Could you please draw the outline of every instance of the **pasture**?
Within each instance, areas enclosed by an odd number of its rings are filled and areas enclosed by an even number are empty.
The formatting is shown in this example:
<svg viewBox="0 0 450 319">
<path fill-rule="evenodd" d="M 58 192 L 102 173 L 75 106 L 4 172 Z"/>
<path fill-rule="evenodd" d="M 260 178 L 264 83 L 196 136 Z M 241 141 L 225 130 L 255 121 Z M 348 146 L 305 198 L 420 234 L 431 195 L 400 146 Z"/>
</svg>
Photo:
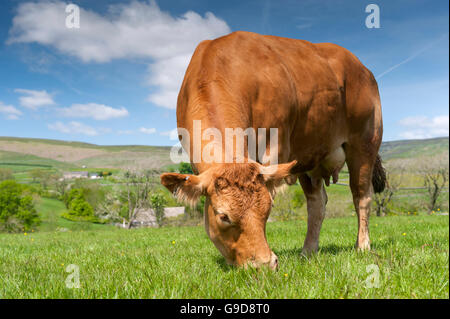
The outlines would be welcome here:
<svg viewBox="0 0 450 319">
<path fill-rule="evenodd" d="M 300 255 L 306 232 L 306 203 L 296 207 L 292 201 L 292 194 L 300 189 L 299 185 L 290 186 L 288 193 L 278 195 L 267 230 L 269 244 L 279 258 L 280 267 L 277 272 L 251 269 L 238 269 L 228 266 L 218 251 L 207 237 L 201 219 L 171 221 L 161 228 L 124 230 L 113 226 L 86 222 L 74 222 L 60 217 L 67 209 L 61 199 L 44 197 L 55 193 L 55 188 L 50 184 L 41 197 L 36 199 L 36 208 L 42 220 L 42 224 L 31 232 L 16 234 L 0 233 L 0 298 L 449 298 L 449 217 L 438 213 L 448 212 L 448 186 L 441 194 L 437 203 L 438 210 L 430 215 L 426 213 L 427 193 L 423 187 L 423 181 L 415 167 L 422 162 L 424 154 L 448 156 L 448 138 L 420 141 L 383 142 L 381 153 L 392 173 L 396 174 L 403 169 L 401 187 L 395 192 L 386 217 L 377 217 L 373 212 L 370 224 L 372 252 L 359 253 L 354 250 L 357 228 L 357 222 L 348 185 L 349 177 L 345 167 L 340 175 L 339 184 L 327 187 L 328 198 L 327 215 L 321 233 L 321 247 L 317 255 L 307 258 Z M 97 184 L 108 190 L 121 189 L 120 176 L 126 167 L 141 162 L 143 168 L 157 167 L 159 171 L 166 171 L 170 165 L 167 147 L 128 146 L 100 146 L 82 143 L 32 139 L 0 138 L 0 168 L 11 170 L 16 181 L 40 188 L 39 181 L 33 181 L 31 171 L 36 168 L 53 172 L 80 170 L 95 172 L 105 169 L 113 172 L 113 179 L 86 181 L 86 184 Z M 79 267 L 80 288 L 67 288 L 65 281 L 71 273 L 66 271 L 69 264 Z M 169 192 L 164 188 L 169 205 L 177 206 Z M 73 158 L 63 152 L 72 147 L 71 153 L 84 152 Z M 199 225 L 175 227 L 169 225 Z"/>
<path fill-rule="evenodd" d="M 170 147 L 146 146 L 133 145 L 109 146 L 104 146 L 78 142 L 28 138 L 0 137 L 0 168 L 4 162 L 23 163 L 38 163 L 52 166 L 56 168 L 67 170 L 73 170 L 80 169 L 84 165 L 97 168 L 101 167 L 106 168 L 127 168 L 131 167 L 143 169 L 149 169 L 160 168 L 172 164 L 169 157 Z"/>
<path fill-rule="evenodd" d="M 124 230 L 102 225 L 89 230 L 73 228 L 58 229 L 22 234 L 0 234 L 0 298 L 449 298 L 449 216 L 431 216 L 422 214 L 417 216 L 372 217 L 370 226 L 373 251 L 359 254 L 353 248 L 356 237 L 357 222 L 355 217 L 326 219 L 323 226 L 320 252 L 310 258 L 300 257 L 300 251 L 306 231 L 306 223 L 302 220 L 268 223 L 267 232 L 269 243 L 279 258 L 280 266 L 278 272 L 250 269 L 237 269 L 226 265 L 223 258 L 207 237 L 203 227 L 166 227 L 155 229 Z M 65 281 L 69 274 L 65 268 L 72 264 L 79 266 L 80 288 L 66 288 Z M 378 287 L 367 288 L 367 281 L 374 275 L 372 267 L 378 267 L 379 273 Z"/>
</svg>

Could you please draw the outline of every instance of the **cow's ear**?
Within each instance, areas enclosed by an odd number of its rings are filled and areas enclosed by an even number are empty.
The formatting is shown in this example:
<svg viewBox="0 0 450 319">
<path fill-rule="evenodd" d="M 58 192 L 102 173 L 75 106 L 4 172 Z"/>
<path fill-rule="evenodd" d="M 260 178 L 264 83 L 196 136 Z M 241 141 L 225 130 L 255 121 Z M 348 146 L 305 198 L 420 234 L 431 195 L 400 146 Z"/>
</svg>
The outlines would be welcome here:
<svg viewBox="0 0 450 319">
<path fill-rule="evenodd" d="M 180 201 L 185 202 L 193 206 L 196 204 L 200 196 L 205 194 L 207 186 L 205 182 L 205 176 L 198 176 L 189 174 L 169 173 L 165 173 L 160 176 L 162 184 Z"/>
<path fill-rule="evenodd" d="M 292 162 L 282 164 L 278 164 L 267 166 L 260 165 L 260 173 L 263 177 L 266 184 L 269 189 L 272 189 L 281 186 L 285 182 L 291 182 L 292 178 L 294 175 L 292 170 L 297 163 L 297 160 L 290 161 Z"/>
</svg>

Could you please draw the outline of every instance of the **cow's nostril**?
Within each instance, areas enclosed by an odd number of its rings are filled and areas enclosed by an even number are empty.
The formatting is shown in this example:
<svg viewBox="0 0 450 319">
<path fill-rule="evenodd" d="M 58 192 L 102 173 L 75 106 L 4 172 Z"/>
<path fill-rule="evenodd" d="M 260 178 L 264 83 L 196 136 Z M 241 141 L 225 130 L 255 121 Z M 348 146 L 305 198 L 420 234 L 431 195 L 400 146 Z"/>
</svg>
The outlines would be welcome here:
<svg viewBox="0 0 450 319">
<path fill-rule="evenodd" d="M 278 258 L 273 252 L 271 258 L 270 266 L 273 270 L 277 270 L 278 268 Z"/>
</svg>

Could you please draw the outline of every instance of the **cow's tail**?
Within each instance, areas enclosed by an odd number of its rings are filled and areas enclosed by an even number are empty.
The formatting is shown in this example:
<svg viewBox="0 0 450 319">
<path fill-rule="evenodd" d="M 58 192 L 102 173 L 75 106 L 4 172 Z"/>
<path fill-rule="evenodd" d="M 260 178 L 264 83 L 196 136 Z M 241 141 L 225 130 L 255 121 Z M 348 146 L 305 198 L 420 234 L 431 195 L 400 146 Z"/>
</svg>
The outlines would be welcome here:
<svg viewBox="0 0 450 319">
<path fill-rule="evenodd" d="M 372 182 L 375 193 L 380 193 L 385 189 L 386 185 L 386 173 L 384 167 L 383 169 L 381 158 L 379 154 L 378 154 L 376 158 L 376 159 L 373 171 Z"/>
</svg>

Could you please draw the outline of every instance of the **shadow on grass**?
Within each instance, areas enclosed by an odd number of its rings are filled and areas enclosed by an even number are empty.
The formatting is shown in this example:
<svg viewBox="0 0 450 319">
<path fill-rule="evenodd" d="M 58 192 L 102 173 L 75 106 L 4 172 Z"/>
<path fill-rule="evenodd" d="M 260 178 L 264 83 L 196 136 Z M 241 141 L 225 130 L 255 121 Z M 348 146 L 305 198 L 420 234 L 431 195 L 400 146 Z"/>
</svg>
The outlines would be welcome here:
<svg viewBox="0 0 450 319">
<path fill-rule="evenodd" d="M 354 252 L 356 250 L 354 245 L 345 245 L 330 244 L 319 247 L 319 254 L 330 255 L 337 255 L 343 253 Z M 274 248 L 274 253 L 278 256 L 290 257 L 294 257 L 298 258 L 300 256 L 307 258 L 302 254 L 302 247 L 296 247 L 298 248 L 275 250 Z M 371 251 L 376 252 L 376 250 L 385 248 L 391 246 L 395 241 L 391 238 L 382 242 L 375 242 L 371 244 L 372 248 Z"/>
<path fill-rule="evenodd" d="M 227 272 L 232 270 L 236 268 L 235 267 L 227 264 L 227 263 L 224 257 L 220 256 L 215 256 L 214 259 L 215 261 L 223 271 Z"/>
<path fill-rule="evenodd" d="M 355 246 L 351 245 L 345 246 L 341 246 L 334 244 L 329 244 L 331 245 L 327 245 L 319 247 L 319 254 L 330 254 L 335 255 L 339 254 L 343 252 L 349 252 L 353 250 Z M 302 249 L 301 247 L 297 247 L 297 248 L 286 249 L 276 250 L 274 248 L 274 253 L 279 257 L 293 257 L 297 258 L 300 256 L 305 257 L 305 259 L 309 259 L 303 255 Z"/>
<path fill-rule="evenodd" d="M 355 245 L 345 245 L 329 244 L 329 245 L 320 246 L 318 254 L 321 255 L 338 255 L 342 253 L 356 252 Z M 283 257 L 288 259 L 293 258 L 297 260 L 305 263 L 308 259 L 318 255 L 313 255 L 309 257 L 303 255 L 301 246 L 296 248 L 275 250 L 273 250 L 275 254 L 279 257 Z M 219 266 L 223 271 L 228 272 L 238 268 L 234 266 L 228 265 L 224 257 L 216 255 L 214 258 L 214 260 Z M 370 253 L 377 255 L 376 251 L 390 246 L 395 242 L 391 237 L 390 239 L 382 242 L 378 242 L 372 243 L 372 248 Z"/>
</svg>

